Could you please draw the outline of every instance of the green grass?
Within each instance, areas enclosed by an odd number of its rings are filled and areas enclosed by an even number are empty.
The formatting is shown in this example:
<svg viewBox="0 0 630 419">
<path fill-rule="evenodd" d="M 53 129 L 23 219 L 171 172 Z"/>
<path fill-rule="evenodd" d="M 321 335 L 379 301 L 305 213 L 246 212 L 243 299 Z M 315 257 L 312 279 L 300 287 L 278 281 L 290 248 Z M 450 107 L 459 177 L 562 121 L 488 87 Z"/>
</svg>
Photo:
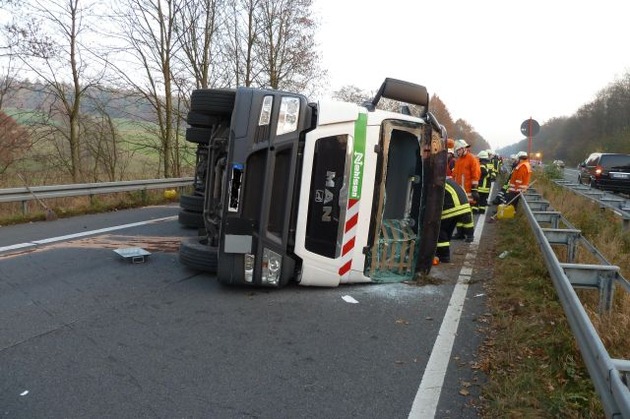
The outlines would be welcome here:
<svg viewBox="0 0 630 419">
<path fill-rule="evenodd" d="M 59 164 L 58 145 L 67 146 L 64 140 L 60 140 L 56 145 L 51 133 L 47 131 L 48 128 L 39 125 L 47 115 L 35 110 L 25 110 L 13 108 L 7 108 L 2 110 L 12 116 L 21 124 L 32 130 L 32 138 L 34 145 L 29 151 L 19 157 L 19 162 L 10 167 L 0 181 L 0 187 L 23 186 L 17 179 L 15 172 L 21 172 L 29 181 L 30 185 L 51 184 L 50 180 L 55 178 L 55 183 L 71 183 L 69 172 L 60 172 L 63 165 Z M 114 118 L 119 137 L 119 154 L 118 158 L 119 174 L 123 173 L 124 179 L 142 179 L 159 177 L 162 172 L 161 158 L 158 150 L 160 143 L 157 133 L 158 128 L 156 124 L 131 120 L 126 118 Z M 181 129 L 179 141 L 180 155 L 182 163 L 181 176 L 190 176 L 194 171 L 196 145 L 185 141 L 185 123 Z M 85 182 L 90 182 L 97 178 L 103 180 L 109 180 L 104 173 L 94 174 L 89 161 L 84 169 L 86 176 Z"/>
<path fill-rule="evenodd" d="M 484 417 L 496 418 L 503 417 L 569 418 L 602 417 L 603 413 L 599 400 L 581 358 L 570 329 L 530 227 L 521 211 L 514 219 L 500 220 L 497 230 L 497 252 L 511 251 L 506 258 L 497 260 L 493 280 L 488 285 L 488 304 L 492 314 L 491 331 L 481 351 L 484 369 L 488 376 L 488 383 L 482 391 L 485 400 Z"/>
<path fill-rule="evenodd" d="M 491 313 L 490 330 L 485 343 L 480 350 L 480 364 L 487 375 L 487 384 L 483 389 L 483 418 L 593 418 L 605 416 L 599 397 L 596 393 L 579 351 L 530 226 L 523 213 L 519 211 L 514 219 L 499 220 L 496 231 L 497 253 L 507 250 L 511 253 L 505 258 L 496 260 L 492 282 L 487 283 L 488 307 Z M 558 190 L 547 190 L 551 185 L 548 177 L 555 177 L 554 173 L 547 173 L 543 176 L 539 176 L 535 188 L 550 200 L 562 202 L 575 208 L 585 208 L 585 203 Z M 593 292 L 583 297 L 591 307 L 596 307 L 597 300 Z M 616 345 L 627 345 L 621 337 L 627 334 L 618 329 Z M 601 227 L 601 220 L 588 218 L 594 229 Z M 620 326 L 626 330 L 629 323 L 625 322 Z M 553 208 L 562 212 L 552 201 Z"/>
</svg>

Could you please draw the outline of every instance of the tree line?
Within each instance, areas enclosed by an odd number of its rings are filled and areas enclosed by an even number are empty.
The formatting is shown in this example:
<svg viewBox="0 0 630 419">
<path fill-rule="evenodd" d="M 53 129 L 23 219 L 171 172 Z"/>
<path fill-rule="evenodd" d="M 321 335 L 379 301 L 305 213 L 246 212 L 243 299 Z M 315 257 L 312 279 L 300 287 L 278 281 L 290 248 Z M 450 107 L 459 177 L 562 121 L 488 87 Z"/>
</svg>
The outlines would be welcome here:
<svg viewBox="0 0 630 419">
<path fill-rule="evenodd" d="M 159 156 L 160 164 L 154 176 L 178 176 L 183 168 L 182 151 L 186 146 L 182 136 L 185 114 L 191 91 L 196 88 L 245 86 L 295 90 L 305 92 L 317 88 L 323 73 L 314 35 L 317 25 L 311 17 L 312 0 L 118 0 L 110 2 L 83 0 L 0 0 L 0 7 L 10 13 L 11 19 L 2 26 L 0 49 L 2 72 L 0 76 L 0 111 L 5 109 L 19 87 L 37 88 L 45 97 L 29 115 L 30 141 L 40 146 L 44 140 L 53 156 L 47 161 L 57 169 L 63 169 L 74 182 L 101 177 L 120 178 L 127 162 L 140 147 L 150 148 Z M 120 147 L 120 131 L 109 100 L 122 92 L 126 95 L 126 100 L 136 100 L 151 111 L 127 117 L 136 121 L 144 120 L 150 141 Z M 4 158 L 0 172 L 15 161 Z M 33 83 L 22 83 L 27 79 L 37 80 Z"/>
<path fill-rule="evenodd" d="M 158 163 L 141 169 L 149 177 L 174 177 L 193 166 L 194 153 L 183 137 L 190 93 L 197 88 L 249 86 L 297 91 L 311 97 L 318 94 L 327 83 L 327 71 L 321 67 L 321 53 L 315 41 L 318 24 L 313 11 L 313 0 L 116 0 L 108 3 L 90 0 L 0 0 L 0 7 L 11 16 L 0 28 L 0 120 L 9 125 L 0 130 L 0 174 L 15 166 L 25 171 L 36 166 L 41 174 L 38 183 L 50 178 L 50 173 L 64 173 L 71 182 L 119 180 L 130 174 L 132 165 L 148 154 L 157 156 Z M 453 121 L 445 105 L 434 94 L 430 108 L 454 138 L 464 138 L 476 148 L 490 148 L 484 139 L 463 119 Z M 337 98 L 361 103 L 375 94 L 348 85 L 335 93 Z"/>
<path fill-rule="evenodd" d="M 541 152 L 545 161 L 562 160 L 572 165 L 576 165 L 587 157 L 591 152 L 609 152 L 630 153 L 630 73 L 626 73 L 602 88 L 595 96 L 593 100 L 579 107 L 573 115 L 555 117 L 541 124 L 540 133 L 532 139 L 532 152 Z M 513 145 L 500 150 L 502 154 L 507 155 L 515 153 L 520 150 L 527 150 L 527 139 L 523 139 Z"/>
</svg>

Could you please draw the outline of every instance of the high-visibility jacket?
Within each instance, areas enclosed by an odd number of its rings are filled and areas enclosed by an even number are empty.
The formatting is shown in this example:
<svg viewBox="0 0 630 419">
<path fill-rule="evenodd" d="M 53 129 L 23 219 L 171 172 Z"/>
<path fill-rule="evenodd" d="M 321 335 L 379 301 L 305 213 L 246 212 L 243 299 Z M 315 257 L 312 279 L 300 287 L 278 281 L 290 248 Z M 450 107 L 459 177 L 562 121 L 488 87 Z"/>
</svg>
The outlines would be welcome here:
<svg viewBox="0 0 630 419">
<path fill-rule="evenodd" d="M 453 178 L 467 193 L 470 201 L 472 201 L 471 190 L 478 187 L 479 180 L 481 175 L 481 171 L 479 161 L 476 157 L 469 152 L 466 153 L 456 159 L 452 174 L 453 174 Z"/>
<path fill-rule="evenodd" d="M 471 208 L 465 191 L 451 178 L 446 178 L 443 208 L 441 219 L 445 219 L 459 216 L 471 211 Z"/>
<path fill-rule="evenodd" d="M 514 169 L 511 174 L 508 188 L 508 192 L 523 193 L 527 190 L 529 186 L 532 169 L 530 164 L 528 160 L 524 159 L 519 161 L 519 162 Z"/>
<path fill-rule="evenodd" d="M 490 193 L 491 183 L 493 179 L 493 168 L 492 164 L 489 160 L 485 159 L 479 159 L 480 164 L 481 174 L 478 186 L 478 193 Z"/>
</svg>

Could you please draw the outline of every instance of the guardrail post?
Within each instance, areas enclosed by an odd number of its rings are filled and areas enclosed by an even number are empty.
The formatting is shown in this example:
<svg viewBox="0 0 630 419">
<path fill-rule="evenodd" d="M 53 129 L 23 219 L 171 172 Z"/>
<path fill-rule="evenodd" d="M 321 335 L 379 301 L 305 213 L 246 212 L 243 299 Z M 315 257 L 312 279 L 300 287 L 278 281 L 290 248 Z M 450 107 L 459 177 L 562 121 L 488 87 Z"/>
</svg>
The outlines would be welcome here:
<svg viewBox="0 0 630 419">
<path fill-rule="evenodd" d="M 615 282 L 619 273 L 620 268 L 615 265 L 604 265 L 561 263 L 560 265 L 571 284 L 575 288 L 597 288 L 599 295 L 598 313 L 601 314 L 611 312 L 614 293 Z"/>
<path fill-rule="evenodd" d="M 608 273 L 604 275 L 600 274 L 599 297 L 599 305 L 598 310 L 600 314 L 605 313 L 609 313 L 612 308 L 612 303 L 614 292 L 614 284 L 615 278 Z"/>
<path fill-rule="evenodd" d="M 529 207 L 534 211 L 545 211 L 548 209 L 549 205 L 549 201 L 541 200 L 540 201 L 536 201 L 528 202 Z"/>
<path fill-rule="evenodd" d="M 22 214 L 25 215 L 28 213 L 28 201 L 24 200 L 22 202 L 21 200 L 22 208 Z"/>
<path fill-rule="evenodd" d="M 630 230 L 630 218 L 624 217 L 622 220 L 622 227 L 624 232 L 626 232 Z"/>
<path fill-rule="evenodd" d="M 561 217 L 561 213 L 557 211 L 532 211 L 532 212 L 539 226 L 541 222 L 551 223 L 551 228 L 555 229 L 559 229 L 559 222 Z"/>
<path fill-rule="evenodd" d="M 563 244 L 567 246 L 567 263 L 573 263 L 576 255 L 577 243 L 581 235 L 581 230 L 571 229 L 543 228 L 540 229 L 550 244 Z"/>
</svg>

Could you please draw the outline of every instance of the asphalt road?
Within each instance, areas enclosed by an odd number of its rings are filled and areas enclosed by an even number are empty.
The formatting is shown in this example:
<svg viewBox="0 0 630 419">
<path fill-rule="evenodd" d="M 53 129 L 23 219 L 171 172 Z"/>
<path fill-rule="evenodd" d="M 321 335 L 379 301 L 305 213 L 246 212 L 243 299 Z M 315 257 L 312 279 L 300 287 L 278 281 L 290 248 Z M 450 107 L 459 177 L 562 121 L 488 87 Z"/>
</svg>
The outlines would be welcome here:
<svg viewBox="0 0 630 419">
<path fill-rule="evenodd" d="M 0 416 L 11 418 L 391 418 L 427 417 L 427 408 L 417 402 L 435 397 L 434 418 L 477 418 L 475 404 L 483 378 L 475 365 L 485 312 L 483 282 L 489 274 L 490 240 L 477 244 L 453 243 L 454 263 L 434 268 L 428 285 L 387 284 L 342 286 L 338 288 L 310 288 L 293 285 L 280 290 L 223 287 L 210 275 L 191 270 L 178 263 L 177 251 L 180 238 L 197 234 L 177 224 L 177 206 L 147 208 L 0 228 Z M 144 263 L 132 263 L 116 255 L 115 249 L 137 246 L 152 252 Z M 440 384 L 439 358 L 444 358 L 447 366 Z M 453 349 L 443 342 L 453 339 Z"/>
</svg>

